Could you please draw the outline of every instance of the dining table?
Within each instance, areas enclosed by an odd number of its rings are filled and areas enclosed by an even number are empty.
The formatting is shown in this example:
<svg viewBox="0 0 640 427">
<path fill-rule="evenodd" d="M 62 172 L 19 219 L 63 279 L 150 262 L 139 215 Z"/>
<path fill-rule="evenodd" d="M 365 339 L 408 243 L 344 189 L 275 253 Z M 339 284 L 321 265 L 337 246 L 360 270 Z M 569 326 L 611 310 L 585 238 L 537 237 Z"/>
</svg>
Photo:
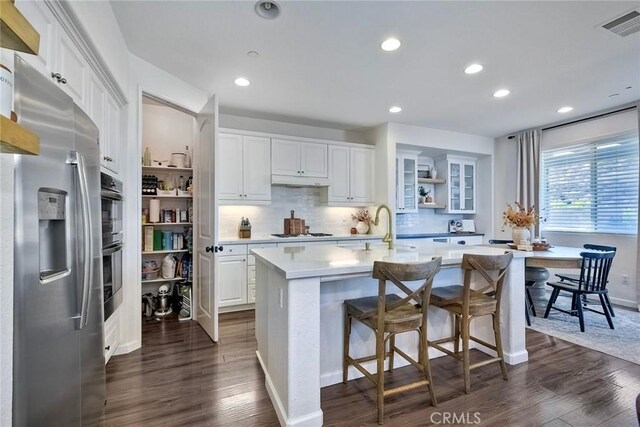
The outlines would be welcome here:
<svg viewBox="0 0 640 427">
<path fill-rule="evenodd" d="M 537 308 L 544 309 L 547 303 L 546 292 L 546 284 L 550 276 L 548 269 L 580 269 L 582 260 L 580 253 L 590 251 L 581 247 L 552 246 L 546 250 L 528 251 L 518 251 L 524 253 L 526 270 L 525 274 L 526 280 L 535 282 L 529 288 L 528 292 Z M 494 244 L 486 246 L 497 247 L 504 247 L 505 249 L 517 251 L 506 244 Z"/>
</svg>

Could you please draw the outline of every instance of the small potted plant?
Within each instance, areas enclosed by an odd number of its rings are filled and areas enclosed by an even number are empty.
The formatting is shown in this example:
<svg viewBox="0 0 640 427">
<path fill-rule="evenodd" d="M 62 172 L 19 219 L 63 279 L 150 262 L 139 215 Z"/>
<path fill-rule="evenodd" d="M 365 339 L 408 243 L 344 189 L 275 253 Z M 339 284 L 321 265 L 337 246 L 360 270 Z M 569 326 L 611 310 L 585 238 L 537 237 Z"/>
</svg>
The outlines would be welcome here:
<svg viewBox="0 0 640 427">
<path fill-rule="evenodd" d="M 353 220 L 358 221 L 355 227 L 359 235 L 360 234 L 366 234 L 369 230 L 370 225 L 373 221 L 372 217 L 367 210 L 361 210 L 351 215 Z"/>
<path fill-rule="evenodd" d="M 419 189 L 419 196 L 420 194 L 419 203 L 421 204 L 425 204 L 426 202 L 426 198 L 429 194 L 428 190 L 427 192 L 424 186 L 419 186 L 418 191 Z"/>
<path fill-rule="evenodd" d="M 421 204 L 425 204 L 432 203 L 432 197 L 430 196 L 431 190 L 427 190 L 423 187 L 425 186 L 420 186 L 419 189 L 420 198 L 419 203 Z"/>
</svg>

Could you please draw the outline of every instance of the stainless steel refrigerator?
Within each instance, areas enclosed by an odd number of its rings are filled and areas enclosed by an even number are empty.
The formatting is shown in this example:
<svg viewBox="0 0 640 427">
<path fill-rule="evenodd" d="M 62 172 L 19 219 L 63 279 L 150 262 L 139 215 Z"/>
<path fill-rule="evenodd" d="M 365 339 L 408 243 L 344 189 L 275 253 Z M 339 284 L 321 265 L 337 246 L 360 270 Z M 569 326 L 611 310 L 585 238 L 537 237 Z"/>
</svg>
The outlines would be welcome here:
<svg viewBox="0 0 640 427">
<path fill-rule="evenodd" d="M 103 348 L 103 301 L 101 279 L 101 222 L 98 131 L 93 122 L 59 87 L 16 56 L 14 70 L 15 111 L 21 124 L 39 135 L 41 147 L 40 156 L 15 156 L 15 174 L 14 383 L 13 418 L 15 426 L 59 425 L 64 426 L 87 426 L 100 424 L 105 404 L 105 374 Z"/>
</svg>

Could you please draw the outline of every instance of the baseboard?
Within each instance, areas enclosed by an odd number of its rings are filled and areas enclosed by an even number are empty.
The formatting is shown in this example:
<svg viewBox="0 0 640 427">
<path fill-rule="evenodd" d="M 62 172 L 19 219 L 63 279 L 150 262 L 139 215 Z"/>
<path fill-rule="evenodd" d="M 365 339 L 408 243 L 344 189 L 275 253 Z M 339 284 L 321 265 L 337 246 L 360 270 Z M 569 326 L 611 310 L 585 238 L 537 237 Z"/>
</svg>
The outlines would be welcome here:
<svg viewBox="0 0 640 427">
<path fill-rule="evenodd" d="M 612 304 L 621 306 L 629 308 L 636 309 L 640 312 L 640 305 L 638 302 L 631 300 L 613 297 L 610 295 L 609 297 Z"/>
<path fill-rule="evenodd" d="M 303 417 L 299 417 L 294 419 L 289 419 L 286 414 L 284 407 L 274 386 L 269 374 L 265 368 L 265 365 L 259 352 L 260 351 L 256 351 L 257 358 L 265 376 L 265 384 L 267 391 L 272 403 L 281 426 L 292 427 L 320 427 L 323 423 L 323 414 L 322 410 L 309 414 Z"/>
<path fill-rule="evenodd" d="M 113 355 L 120 355 L 129 353 L 138 349 L 142 347 L 140 342 L 136 340 L 133 340 L 126 343 L 120 343 L 114 352 Z"/>
<path fill-rule="evenodd" d="M 233 306 L 225 307 L 220 307 L 218 312 L 220 314 L 224 313 L 228 313 L 240 311 L 253 310 L 255 309 L 255 304 L 251 303 L 252 304 L 245 304 Z"/>
</svg>

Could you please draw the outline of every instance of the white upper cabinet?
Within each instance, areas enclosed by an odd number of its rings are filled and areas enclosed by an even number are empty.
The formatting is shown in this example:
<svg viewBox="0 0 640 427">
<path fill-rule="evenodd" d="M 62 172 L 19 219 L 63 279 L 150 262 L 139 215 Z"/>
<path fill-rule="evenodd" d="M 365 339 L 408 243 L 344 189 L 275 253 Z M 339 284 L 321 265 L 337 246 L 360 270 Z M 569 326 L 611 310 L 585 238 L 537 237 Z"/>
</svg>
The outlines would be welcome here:
<svg viewBox="0 0 640 427">
<path fill-rule="evenodd" d="M 45 75 L 50 75 L 54 67 L 54 61 L 56 57 L 57 35 L 58 28 L 56 19 L 51 11 L 45 3 L 41 1 L 25 0 L 17 0 L 15 4 L 18 9 L 38 32 L 40 36 L 39 54 L 37 56 L 25 54 L 21 55 L 27 62 L 36 68 L 40 72 Z"/>
<path fill-rule="evenodd" d="M 316 178 L 327 178 L 328 174 L 328 151 L 327 144 L 317 143 L 312 143 L 290 140 L 272 139 L 271 155 L 272 163 L 272 175 L 294 176 Z"/>
<path fill-rule="evenodd" d="M 271 188 L 270 139 L 265 137 L 245 136 L 233 134 L 219 133 L 219 161 L 215 162 L 218 169 L 219 185 L 218 198 L 222 203 L 232 201 L 236 203 L 251 202 L 268 202 L 271 198 Z"/>
<path fill-rule="evenodd" d="M 329 147 L 329 178 L 328 199 L 329 203 L 350 203 L 350 199 L 351 195 L 350 190 L 350 148 L 343 146 L 335 146 L 333 145 Z"/>
<path fill-rule="evenodd" d="M 375 176 L 374 171 L 375 157 L 375 153 L 373 149 L 355 148 L 350 148 L 350 194 L 352 203 L 369 203 L 374 201 L 374 184 Z"/>
<path fill-rule="evenodd" d="M 327 144 L 309 143 L 300 143 L 300 165 L 301 175 L 305 177 L 324 178 L 328 178 L 328 163 L 327 159 L 328 155 L 328 148 Z"/>
<path fill-rule="evenodd" d="M 226 134 L 220 133 L 218 138 L 219 144 L 219 149 L 218 153 L 221 160 L 215 163 L 219 173 L 219 180 L 218 195 L 220 199 L 229 200 L 242 200 L 243 196 L 243 184 L 242 135 Z"/>
<path fill-rule="evenodd" d="M 329 145 L 329 177 L 328 202 L 332 205 L 357 204 L 368 204 L 374 202 L 374 150 L 366 148 L 361 148 L 333 145 Z"/>
<path fill-rule="evenodd" d="M 476 166 L 475 159 L 453 156 L 446 156 L 435 160 L 438 173 L 446 172 L 447 175 L 446 194 L 436 193 L 436 203 L 446 205 L 445 209 L 447 213 L 467 214 L 472 214 L 476 213 Z"/>
<path fill-rule="evenodd" d="M 101 147 L 102 155 L 101 164 L 106 168 L 115 173 L 119 173 L 119 155 L 121 140 L 121 112 L 115 100 L 108 94 L 105 97 L 105 121 L 103 128 L 105 129 L 104 136 L 101 140 Z"/>
<path fill-rule="evenodd" d="M 60 75 L 60 79 L 53 77 L 60 85 L 73 99 L 80 107 L 86 110 L 86 84 L 89 67 L 80 52 L 66 32 L 61 30 L 57 32 L 59 33 L 57 57 L 55 68 Z"/>
<path fill-rule="evenodd" d="M 418 153 L 398 152 L 396 156 L 396 213 L 418 213 L 417 199 L 418 197 L 417 173 Z"/>
<path fill-rule="evenodd" d="M 270 164 L 270 139 L 268 138 L 249 136 L 243 136 L 243 187 L 244 189 L 243 194 L 246 200 L 268 201 L 271 199 Z"/>
</svg>

